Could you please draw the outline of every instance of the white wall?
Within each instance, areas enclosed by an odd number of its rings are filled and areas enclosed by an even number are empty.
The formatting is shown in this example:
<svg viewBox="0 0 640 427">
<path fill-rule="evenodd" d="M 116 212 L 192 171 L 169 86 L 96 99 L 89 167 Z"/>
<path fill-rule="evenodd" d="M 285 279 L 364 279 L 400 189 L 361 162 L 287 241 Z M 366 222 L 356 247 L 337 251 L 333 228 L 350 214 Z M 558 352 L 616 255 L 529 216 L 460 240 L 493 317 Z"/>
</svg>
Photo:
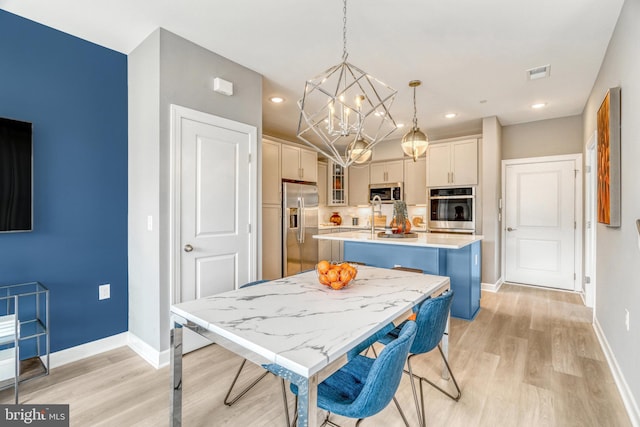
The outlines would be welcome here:
<svg viewBox="0 0 640 427">
<path fill-rule="evenodd" d="M 640 0 L 626 0 L 598 76 L 583 112 L 584 124 L 584 145 L 596 128 L 596 113 L 609 87 L 621 86 L 621 228 L 611 228 L 597 224 L 596 263 L 596 319 L 611 349 L 636 405 L 640 398 L 640 365 L 637 358 L 640 353 L 640 251 L 637 245 L 636 219 L 640 217 L 640 111 L 640 57 L 638 53 Z M 625 308 L 630 311 L 630 332 L 625 329 Z M 640 414 L 636 413 L 636 422 L 640 424 Z"/>
<path fill-rule="evenodd" d="M 581 153 L 583 148 L 582 127 L 582 116 L 573 116 L 507 126 L 503 127 L 502 160 L 548 156 Z"/>
<path fill-rule="evenodd" d="M 501 223 L 499 219 L 499 200 L 501 196 L 501 177 L 502 127 L 496 116 L 483 119 L 483 135 L 480 146 L 479 155 L 479 161 L 480 185 L 478 189 L 479 196 L 477 202 L 481 212 L 481 223 L 479 232 L 484 236 L 482 243 L 482 283 L 496 286 L 501 278 Z"/>
<path fill-rule="evenodd" d="M 130 151 L 129 166 L 130 175 L 129 194 L 130 207 L 129 218 L 129 331 L 156 351 L 163 352 L 169 349 L 169 314 L 170 298 L 169 253 L 170 115 L 170 104 L 174 104 L 255 126 L 261 136 L 262 128 L 262 75 L 250 70 L 163 29 L 158 29 L 129 55 L 129 125 L 131 129 L 129 136 Z M 216 76 L 234 82 L 234 95 L 229 97 L 213 92 L 213 80 Z M 154 232 L 146 231 L 147 215 L 154 215 Z M 260 164 L 260 148 L 256 160 Z M 255 210 L 261 201 L 255 200 Z"/>
</svg>

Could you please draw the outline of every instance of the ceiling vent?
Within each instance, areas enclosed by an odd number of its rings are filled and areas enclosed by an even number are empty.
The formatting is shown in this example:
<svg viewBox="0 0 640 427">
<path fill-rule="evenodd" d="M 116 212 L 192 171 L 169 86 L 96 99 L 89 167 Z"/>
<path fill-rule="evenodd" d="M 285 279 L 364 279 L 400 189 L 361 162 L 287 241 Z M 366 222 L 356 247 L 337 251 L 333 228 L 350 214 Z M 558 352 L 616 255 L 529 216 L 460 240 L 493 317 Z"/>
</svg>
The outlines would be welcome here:
<svg viewBox="0 0 640 427">
<path fill-rule="evenodd" d="M 548 77 L 550 74 L 550 65 L 544 65 L 546 66 L 541 66 L 533 68 L 526 70 L 528 80 L 535 80 Z"/>
</svg>

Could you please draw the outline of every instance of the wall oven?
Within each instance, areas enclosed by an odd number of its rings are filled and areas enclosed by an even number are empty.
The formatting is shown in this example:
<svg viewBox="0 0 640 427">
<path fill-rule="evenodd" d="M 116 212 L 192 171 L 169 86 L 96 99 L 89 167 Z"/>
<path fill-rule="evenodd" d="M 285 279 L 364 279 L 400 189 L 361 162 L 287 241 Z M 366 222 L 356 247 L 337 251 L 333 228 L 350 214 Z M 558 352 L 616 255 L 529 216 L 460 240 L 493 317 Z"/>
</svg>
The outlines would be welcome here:
<svg viewBox="0 0 640 427">
<path fill-rule="evenodd" d="M 369 197 L 370 203 L 375 196 L 379 196 L 383 204 L 384 203 L 392 203 L 397 200 L 403 200 L 403 183 L 399 182 L 395 183 L 373 184 L 369 185 Z"/>
<path fill-rule="evenodd" d="M 429 214 L 428 227 L 430 232 L 467 233 L 475 233 L 475 187 L 466 187 L 450 188 L 431 188 L 429 191 Z"/>
</svg>

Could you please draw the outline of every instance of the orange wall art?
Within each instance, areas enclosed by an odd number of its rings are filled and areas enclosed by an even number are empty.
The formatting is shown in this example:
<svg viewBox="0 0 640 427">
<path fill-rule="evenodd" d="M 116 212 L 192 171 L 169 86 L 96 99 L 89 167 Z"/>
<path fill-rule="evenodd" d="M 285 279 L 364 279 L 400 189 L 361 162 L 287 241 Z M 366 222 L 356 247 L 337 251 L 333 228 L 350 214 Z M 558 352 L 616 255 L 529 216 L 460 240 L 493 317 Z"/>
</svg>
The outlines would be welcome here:
<svg viewBox="0 0 640 427">
<path fill-rule="evenodd" d="M 597 113 L 597 160 L 598 172 L 597 204 L 598 222 L 614 227 L 620 226 L 620 87 L 609 89 Z"/>
</svg>

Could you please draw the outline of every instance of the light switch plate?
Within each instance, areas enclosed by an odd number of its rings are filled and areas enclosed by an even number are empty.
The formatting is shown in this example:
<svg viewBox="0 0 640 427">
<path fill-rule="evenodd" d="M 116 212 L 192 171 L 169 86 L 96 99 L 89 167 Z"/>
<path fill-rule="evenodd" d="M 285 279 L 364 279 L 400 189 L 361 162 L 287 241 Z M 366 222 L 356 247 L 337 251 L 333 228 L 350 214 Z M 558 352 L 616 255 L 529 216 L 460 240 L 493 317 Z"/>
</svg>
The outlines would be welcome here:
<svg viewBox="0 0 640 427">
<path fill-rule="evenodd" d="M 103 285 L 99 285 L 99 300 L 109 299 L 110 297 L 110 284 L 101 284 Z"/>
</svg>

